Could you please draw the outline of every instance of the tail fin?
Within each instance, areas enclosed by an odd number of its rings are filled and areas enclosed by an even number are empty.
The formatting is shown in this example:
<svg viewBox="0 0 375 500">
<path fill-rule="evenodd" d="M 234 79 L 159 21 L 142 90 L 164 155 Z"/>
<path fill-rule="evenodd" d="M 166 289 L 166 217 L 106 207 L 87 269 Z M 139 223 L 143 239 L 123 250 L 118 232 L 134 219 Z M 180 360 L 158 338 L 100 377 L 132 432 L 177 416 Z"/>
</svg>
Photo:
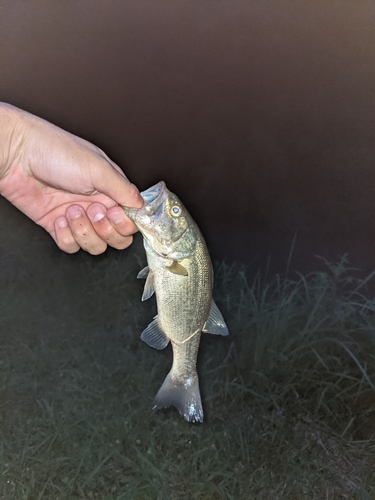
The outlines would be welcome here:
<svg viewBox="0 0 375 500">
<path fill-rule="evenodd" d="M 182 379 L 171 376 L 171 372 L 170 372 L 159 390 L 154 400 L 153 410 L 164 408 L 171 406 L 175 406 L 183 417 L 190 422 L 203 422 L 203 411 L 200 394 L 198 377 L 196 372 L 187 380 Z"/>
</svg>

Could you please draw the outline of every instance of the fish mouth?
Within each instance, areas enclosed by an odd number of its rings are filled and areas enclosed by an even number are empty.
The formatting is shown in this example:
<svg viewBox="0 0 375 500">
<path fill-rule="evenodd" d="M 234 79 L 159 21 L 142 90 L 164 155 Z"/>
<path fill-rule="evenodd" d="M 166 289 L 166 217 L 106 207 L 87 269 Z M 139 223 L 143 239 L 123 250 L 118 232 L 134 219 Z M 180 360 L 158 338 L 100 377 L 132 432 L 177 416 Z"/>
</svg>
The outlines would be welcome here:
<svg viewBox="0 0 375 500">
<path fill-rule="evenodd" d="M 164 181 L 160 181 L 160 182 L 144 191 L 140 193 L 141 196 L 145 202 L 144 206 L 141 208 L 135 208 L 123 206 L 122 207 L 128 217 L 137 225 L 137 218 L 148 215 L 148 216 L 152 216 L 160 207 L 164 202 L 168 195 L 168 190 Z"/>
<path fill-rule="evenodd" d="M 144 191 L 140 193 L 142 197 L 148 206 L 159 206 L 160 202 L 164 200 L 167 189 L 164 181 L 160 181 L 160 182 Z"/>
<path fill-rule="evenodd" d="M 155 232 L 156 221 L 162 216 L 164 204 L 168 196 L 169 192 L 164 181 L 161 181 L 140 193 L 145 203 L 142 208 L 136 208 L 122 207 L 127 216 L 132 220 L 142 234 L 145 241 L 153 248 L 156 253 L 165 258 L 168 258 L 168 250 L 172 243 L 171 240 L 158 237 L 157 231 Z M 160 248 L 160 245 L 163 249 L 163 252 Z"/>
<path fill-rule="evenodd" d="M 165 185 L 164 181 L 160 181 L 159 183 L 140 193 L 145 203 L 142 208 L 138 208 L 122 207 L 126 215 L 131 219 L 143 236 L 146 249 L 150 247 L 154 253 L 166 259 L 175 259 L 175 244 L 182 238 L 188 230 L 188 226 L 175 227 L 175 221 L 166 211 L 166 205 L 168 198 L 171 194 Z"/>
</svg>

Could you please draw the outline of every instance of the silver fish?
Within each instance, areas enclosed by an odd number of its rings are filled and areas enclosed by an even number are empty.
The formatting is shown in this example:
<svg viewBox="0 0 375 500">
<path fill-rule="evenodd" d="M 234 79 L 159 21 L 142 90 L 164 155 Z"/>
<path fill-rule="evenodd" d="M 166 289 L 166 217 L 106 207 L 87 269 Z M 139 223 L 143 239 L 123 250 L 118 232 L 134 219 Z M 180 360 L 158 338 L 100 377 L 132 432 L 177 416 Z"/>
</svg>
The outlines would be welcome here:
<svg viewBox="0 0 375 500">
<path fill-rule="evenodd" d="M 155 397 L 153 409 L 175 406 L 188 422 L 203 422 L 203 413 L 196 364 L 201 332 L 223 335 L 228 335 L 228 329 L 220 312 L 212 298 L 213 280 L 213 269 L 205 241 L 198 227 L 177 196 L 169 191 L 162 181 L 140 194 L 146 203 L 141 209 L 123 207 L 124 211 L 143 235 L 148 264 L 137 276 L 146 279 L 142 300 L 148 299 L 155 291 L 158 314 L 141 335 L 141 339 L 155 349 L 164 349 L 171 340 L 173 351 L 173 366 Z"/>
</svg>

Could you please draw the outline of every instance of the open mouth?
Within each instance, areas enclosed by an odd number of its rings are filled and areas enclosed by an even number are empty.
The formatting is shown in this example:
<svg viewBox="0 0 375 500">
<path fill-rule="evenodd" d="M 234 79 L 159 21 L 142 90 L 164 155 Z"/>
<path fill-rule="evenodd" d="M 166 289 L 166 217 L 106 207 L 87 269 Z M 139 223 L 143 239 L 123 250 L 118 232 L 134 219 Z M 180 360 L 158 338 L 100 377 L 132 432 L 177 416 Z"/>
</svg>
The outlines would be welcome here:
<svg viewBox="0 0 375 500">
<path fill-rule="evenodd" d="M 144 191 L 140 193 L 145 203 L 142 208 L 135 208 L 123 206 L 122 207 L 125 212 L 130 219 L 136 224 L 138 219 L 146 215 L 151 216 L 155 213 L 162 204 L 168 195 L 168 191 L 164 182 L 165 181 L 160 181 L 160 182 Z"/>
<path fill-rule="evenodd" d="M 160 205 L 164 200 L 167 194 L 167 190 L 164 181 L 160 181 L 159 183 L 140 193 L 142 197 L 146 203 L 145 207 L 147 211 L 153 213 Z"/>
</svg>

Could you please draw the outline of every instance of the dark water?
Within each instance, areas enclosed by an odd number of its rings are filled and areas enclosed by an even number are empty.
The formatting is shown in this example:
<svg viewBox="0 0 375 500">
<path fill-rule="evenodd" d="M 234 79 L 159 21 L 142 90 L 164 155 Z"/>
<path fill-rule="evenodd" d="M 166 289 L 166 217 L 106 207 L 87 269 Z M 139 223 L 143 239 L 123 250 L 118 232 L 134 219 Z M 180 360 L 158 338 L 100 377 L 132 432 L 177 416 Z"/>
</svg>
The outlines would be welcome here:
<svg viewBox="0 0 375 500">
<path fill-rule="evenodd" d="M 304 272 L 316 268 L 319 263 L 313 254 L 324 255 L 332 259 L 348 251 L 351 263 L 367 272 L 375 266 L 375 149 L 374 138 L 375 104 L 375 7 L 373 1 L 221 0 L 158 1 L 140 0 L 103 2 L 98 0 L 35 1 L 3 0 L 1 7 L 1 98 L 49 120 L 97 144 L 122 167 L 132 181 L 143 190 L 162 178 L 182 198 L 204 231 L 215 258 L 238 259 L 249 263 L 254 268 L 263 267 L 271 253 L 271 270 L 284 270 L 293 237 L 297 233 L 293 266 Z"/>
</svg>

